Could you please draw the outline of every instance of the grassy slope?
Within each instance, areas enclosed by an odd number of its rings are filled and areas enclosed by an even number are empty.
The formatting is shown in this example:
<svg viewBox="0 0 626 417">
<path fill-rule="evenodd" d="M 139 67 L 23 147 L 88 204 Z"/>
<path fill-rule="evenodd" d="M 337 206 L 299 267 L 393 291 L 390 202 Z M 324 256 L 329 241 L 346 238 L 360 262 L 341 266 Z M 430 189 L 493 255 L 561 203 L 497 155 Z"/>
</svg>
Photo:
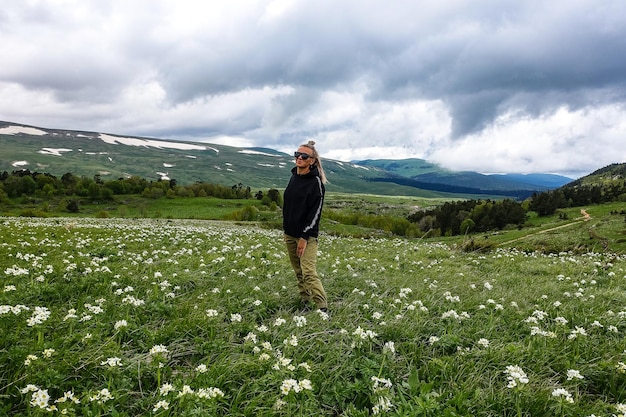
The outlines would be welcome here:
<svg viewBox="0 0 626 417">
<path fill-rule="evenodd" d="M 540 251 L 554 253 L 565 251 L 572 251 L 579 253 L 588 251 L 626 253 L 626 216 L 619 214 L 623 209 L 623 203 L 608 203 L 610 204 L 594 205 L 583 208 L 579 207 L 559 210 L 554 216 L 539 217 L 532 213 L 525 227 L 519 230 L 515 229 L 474 235 L 469 237 L 442 238 L 443 241 L 452 242 L 462 245 L 469 239 L 473 239 L 478 246 L 509 248 L 516 248 L 526 251 Z M 584 208 L 590 217 L 585 219 L 581 212 Z M 566 214 L 566 219 L 558 218 L 562 214 Z"/>
<path fill-rule="evenodd" d="M 53 136 L 0 135 L 2 150 L 0 157 L 0 172 L 26 168 L 32 171 L 50 173 L 59 177 L 68 172 L 80 176 L 92 177 L 98 173 L 104 181 L 134 175 L 150 180 L 158 180 L 161 172 L 185 186 L 199 181 L 221 184 L 229 186 L 240 183 L 255 190 L 284 187 L 288 181 L 293 163 L 291 156 L 271 150 L 254 150 L 261 153 L 244 153 L 241 148 L 219 145 L 194 143 L 194 145 L 207 145 L 207 150 L 185 150 L 104 143 L 95 133 L 67 132 L 59 131 Z M 365 168 L 349 163 L 325 159 L 324 166 L 329 179 L 328 190 L 336 192 L 418 196 L 427 198 L 448 197 L 464 198 L 465 196 L 428 191 L 400 185 L 368 182 L 368 178 L 385 176 L 385 173 L 375 168 Z M 42 152 L 42 148 L 67 149 L 60 156 Z M 19 161 L 26 161 L 29 165 L 14 165 Z"/>
<path fill-rule="evenodd" d="M 182 184 L 191 184 L 198 181 L 217 183 L 229 186 L 240 183 L 255 189 L 280 188 L 286 184 L 293 162 L 290 156 L 274 150 L 253 148 L 246 149 L 254 153 L 243 152 L 242 148 L 195 142 L 181 142 L 159 139 L 130 137 L 137 141 L 151 141 L 151 146 L 133 146 L 107 143 L 100 139 L 100 133 L 47 129 L 48 135 L 13 134 L 0 134 L 0 172 L 26 168 L 34 172 L 45 172 L 60 176 L 68 172 L 81 176 L 92 177 L 97 174 L 105 180 L 134 175 L 151 180 L 157 180 L 164 174 Z M 414 160 L 384 161 L 381 166 L 377 166 L 379 161 L 368 161 L 368 167 L 331 160 L 323 161 L 330 182 L 328 191 L 354 193 L 415 196 L 430 198 L 497 198 L 502 197 L 494 194 L 485 196 L 454 194 L 427 190 L 390 183 L 371 182 L 367 179 L 386 177 L 391 174 L 381 167 L 408 177 L 432 172 L 449 179 L 444 183 L 457 184 L 484 189 L 517 190 L 519 185 L 511 182 L 507 185 L 489 184 L 493 179 L 479 175 L 468 184 L 464 182 L 467 173 L 450 172 L 426 161 Z M 165 142 L 207 147 L 205 149 L 182 150 L 168 147 Z M 58 156 L 45 152 L 45 148 L 64 150 Z M 0 122 L 0 128 L 15 125 L 7 122 Z M 15 164 L 24 160 L 27 164 Z"/>
</svg>

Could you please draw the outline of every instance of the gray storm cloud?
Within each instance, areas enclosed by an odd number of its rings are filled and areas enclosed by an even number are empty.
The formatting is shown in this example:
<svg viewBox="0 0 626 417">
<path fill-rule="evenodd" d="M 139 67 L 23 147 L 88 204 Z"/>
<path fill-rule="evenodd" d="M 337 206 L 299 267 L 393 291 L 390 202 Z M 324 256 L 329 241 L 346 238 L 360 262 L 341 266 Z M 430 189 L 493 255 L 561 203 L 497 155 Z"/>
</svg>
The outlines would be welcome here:
<svg viewBox="0 0 626 417">
<path fill-rule="evenodd" d="M 626 3 L 619 1 L 562 0 L 513 2 L 456 0 L 443 2 L 369 1 L 292 0 L 211 2 L 189 0 L 39 1 L 8 0 L 0 12 L 0 42 L 6 59 L 0 69 L 0 107 L 3 118 L 38 125 L 190 139 L 235 138 L 257 146 L 292 147 L 305 137 L 315 137 L 333 155 L 373 157 L 401 152 L 403 157 L 436 157 L 438 162 L 452 167 L 467 167 L 467 158 L 476 163 L 468 168 L 487 172 L 506 165 L 507 152 L 497 152 L 499 160 L 479 158 L 489 149 L 507 143 L 524 131 L 526 144 L 538 148 L 517 159 L 523 171 L 551 170 L 543 147 L 546 142 L 577 144 L 592 139 L 613 150 L 606 158 L 626 158 L 626 145 L 615 142 L 616 131 L 622 134 L 626 85 Z M 584 172 L 597 168 L 598 160 L 569 158 L 557 165 L 577 164 L 568 171 Z M 455 147 L 470 141 L 465 156 L 474 151 L 474 159 L 455 156 Z M 562 126 L 564 110 L 571 118 L 568 130 Z"/>
</svg>

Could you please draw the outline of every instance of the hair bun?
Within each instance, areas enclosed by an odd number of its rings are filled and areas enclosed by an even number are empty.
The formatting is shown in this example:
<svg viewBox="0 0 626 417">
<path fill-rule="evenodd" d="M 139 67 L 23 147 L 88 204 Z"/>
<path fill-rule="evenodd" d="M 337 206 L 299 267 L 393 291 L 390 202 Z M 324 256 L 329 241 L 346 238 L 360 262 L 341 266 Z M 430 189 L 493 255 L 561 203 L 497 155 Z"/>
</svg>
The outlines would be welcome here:
<svg viewBox="0 0 626 417">
<path fill-rule="evenodd" d="M 312 146 L 315 145 L 315 141 L 311 140 L 309 140 L 307 144 Z"/>
</svg>

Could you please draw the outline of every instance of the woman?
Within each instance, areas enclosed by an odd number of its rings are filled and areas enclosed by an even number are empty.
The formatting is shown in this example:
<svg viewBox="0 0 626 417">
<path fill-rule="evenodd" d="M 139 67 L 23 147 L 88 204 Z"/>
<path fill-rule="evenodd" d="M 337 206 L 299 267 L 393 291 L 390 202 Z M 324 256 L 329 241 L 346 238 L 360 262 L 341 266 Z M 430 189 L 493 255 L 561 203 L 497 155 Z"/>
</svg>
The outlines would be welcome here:
<svg viewBox="0 0 626 417">
<path fill-rule="evenodd" d="M 314 146 L 315 141 L 310 141 L 306 144 L 300 145 L 298 149 L 294 154 L 295 160 L 295 166 L 292 170 L 292 175 L 284 193 L 283 206 L 283 222 L 284 236 L 291 264 L 297 277 L 300 299 L 303 308 L 307 309 L 309 302 L 313 302 L 320 311 L 327 312 L 328 307 L 325 290 L 317 274 L 316 267 L 319 226 L 324 199 L 326 178 L 321 165 L 320 157 Z"/>
</svg>

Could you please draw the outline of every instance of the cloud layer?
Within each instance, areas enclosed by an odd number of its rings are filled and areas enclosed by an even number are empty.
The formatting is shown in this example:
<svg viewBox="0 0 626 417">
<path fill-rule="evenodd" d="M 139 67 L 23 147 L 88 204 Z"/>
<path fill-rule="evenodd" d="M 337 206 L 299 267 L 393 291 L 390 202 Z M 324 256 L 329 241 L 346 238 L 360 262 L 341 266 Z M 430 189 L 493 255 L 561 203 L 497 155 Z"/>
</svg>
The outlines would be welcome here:
<svg viewBox="0 0 626 417">
<path fill-rule="evenodd" d="M 341 160 L 422 157 L 452 169 L 485 172 L 552 172 L 577 177 L 613 162 L 626 162 L 626 1 L 563 0 L 518 2 L 454 0 L 444 2 L 351 0 L 235 0 L 227 1 L 159 0 L 7 0 L 0 11 L 0 41 L 4 58 L 0 70 L 0 119 L 52 128 L 76 129 L 243 146 L 263 146 L 289 151 L 306 140 L 315 139 L 323 156 Z"/>
</svg>

